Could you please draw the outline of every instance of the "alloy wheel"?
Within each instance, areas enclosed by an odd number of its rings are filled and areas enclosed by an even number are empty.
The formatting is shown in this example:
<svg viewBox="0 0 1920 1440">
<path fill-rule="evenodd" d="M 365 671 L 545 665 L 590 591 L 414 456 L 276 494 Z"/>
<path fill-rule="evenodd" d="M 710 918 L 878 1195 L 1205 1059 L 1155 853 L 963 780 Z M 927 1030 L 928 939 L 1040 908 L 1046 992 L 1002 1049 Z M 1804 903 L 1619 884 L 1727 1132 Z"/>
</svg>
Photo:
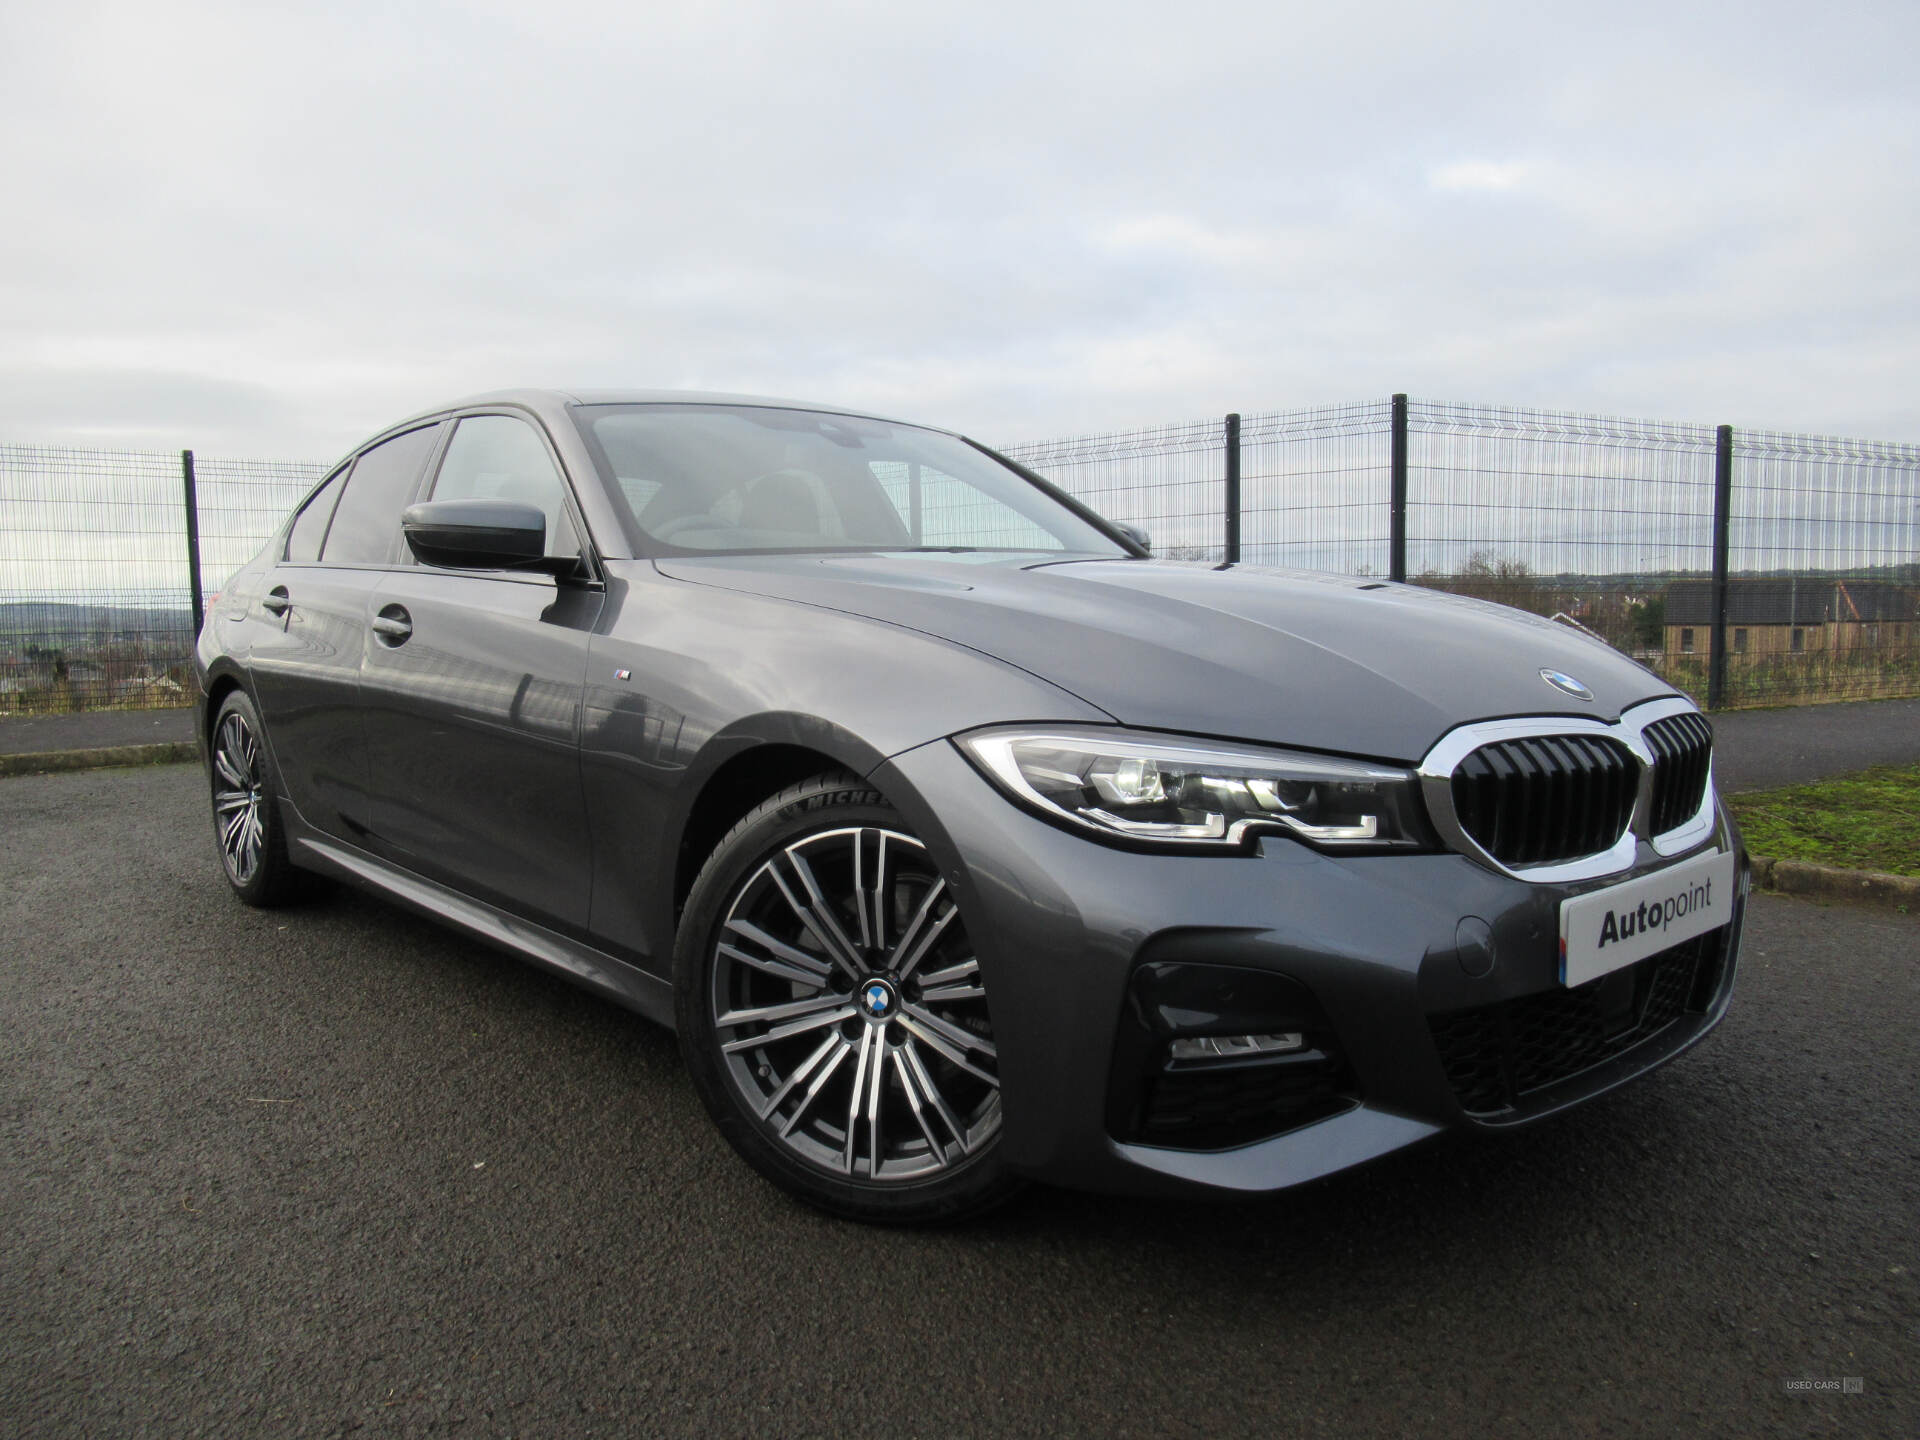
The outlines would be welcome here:
<svg viewBox="0 0 1920 1440">
<path fill-rule="evenodd" d="M 239 711 L 228 711 L 219 724 L 213 749 L 213 806 L 223 861 L 235 885 L 246 886 L 259 871 L 266 834 L 263 814 L 264 782 L 258 739 Z"/>
<path fill-rule="evenodd" d="M 858 826 L 822 831 L 785 844 L 757 867 L 737 890 L 716 933 L 710 969 L 709 1015 L 727 1079 L 768 1137 L 816 1170 L 840 1179 L 881 1185 L 938 1178 L 983 1153 L 1000 1127 L 1001 1107 L 997 1060 L 980 967 L 950 890 L 920 841 L 894 828 Z"/>
</svg>

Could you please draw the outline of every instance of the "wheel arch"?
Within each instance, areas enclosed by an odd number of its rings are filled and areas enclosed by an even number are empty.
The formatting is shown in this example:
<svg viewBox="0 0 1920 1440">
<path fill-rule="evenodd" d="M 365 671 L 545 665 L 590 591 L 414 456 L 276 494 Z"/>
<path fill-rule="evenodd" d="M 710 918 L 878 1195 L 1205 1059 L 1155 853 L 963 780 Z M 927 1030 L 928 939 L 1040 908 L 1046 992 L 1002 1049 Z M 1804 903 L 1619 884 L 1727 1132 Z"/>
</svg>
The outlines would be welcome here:
<svg viewBox="0 0 1920 1440">
<path fill-rule="evenodd" d="M 197 732 L 203 753 L 210 754 L 215 720 L 228 695 L 246 688 L 237 672 L 230 669 L 223 668 L 208 675 L 205 682 L 204 697 L 197 718 Z"/>
<path fill-rule="evenodd" d="M 677 836 L 671 906 L 676 929 L 682 909 L 701 868 L 728 831 L 753 808 L 785 788 L 813 776 L 840 771 L 864 778 L 886 758 L 843 727 L 806 715 L 762 715 L 727 728 L 707 743 L 689 781 L 675 829 Z"/>
</svg>

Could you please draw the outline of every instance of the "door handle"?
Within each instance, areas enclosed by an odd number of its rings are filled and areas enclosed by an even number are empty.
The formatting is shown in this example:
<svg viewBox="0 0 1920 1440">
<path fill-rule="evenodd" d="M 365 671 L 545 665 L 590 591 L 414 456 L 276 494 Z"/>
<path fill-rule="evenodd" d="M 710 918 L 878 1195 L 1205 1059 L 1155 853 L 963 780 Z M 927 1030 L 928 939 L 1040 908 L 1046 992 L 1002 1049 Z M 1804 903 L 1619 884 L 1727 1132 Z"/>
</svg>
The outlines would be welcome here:
<svg viewBox="0 0 1920 1440">
<path fill-rule="evenodd" d="M 262 597 L 260 602 L 263 608 L 277 617 L 285 615 L 292 605 L 289 594 L 285 586 L 278 586 Z"/>
<path fill-rule="evenodd" d="M 382 643 L 394 648 L 404 643 L 413 633 L 409 614 L 403 606 L 394 603 L 383 608 L 372 620 L 372 628 Z"/>
</svg>

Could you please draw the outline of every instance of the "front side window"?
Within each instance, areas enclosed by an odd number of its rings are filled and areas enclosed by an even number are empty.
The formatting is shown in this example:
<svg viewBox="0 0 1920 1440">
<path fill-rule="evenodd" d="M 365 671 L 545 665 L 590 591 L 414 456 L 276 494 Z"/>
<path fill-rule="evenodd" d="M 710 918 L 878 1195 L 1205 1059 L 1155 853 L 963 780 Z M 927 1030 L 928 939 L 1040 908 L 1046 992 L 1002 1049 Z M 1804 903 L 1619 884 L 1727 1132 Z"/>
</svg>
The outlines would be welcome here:
<svg viewBox="0 0 1920 1440">
<path fill-rule="evenodd" d="M 581 548 L 565 501 L 565 484 L 540 435 L 527 422 L 511 416 L 487 415 L 461 418 L 449 444 L 432 493 L 433 500 L 474 499 L 478 498 L 520 501 L 540 509 L 546 517 L 547 555 L 558 557 L 578 557 Z"/>
<path fill-rule="evenodd" d="M 915 427 L 840 415 L 760 406 L 670 404 L 581 406 L 574 412 L 616 499 L 624 502 L 638 532 L 664 551 L 731 552 L 766 550 L 981 550 L 1118 557 L 1127 553 L 1099 529 L 1009 468 L 956 437 Z"/>
<path fill-rule="evenodd" d="M 364 451 L 355 462 L 327 532 L 320 558 L 328 562 L 364 565 L 385 565 L 392 561 L 400 537 L 400 513 L 411 500 L 423 466 L 433 448 L 441 426 L 434 424 L 404 433 Z"/>
</svg>

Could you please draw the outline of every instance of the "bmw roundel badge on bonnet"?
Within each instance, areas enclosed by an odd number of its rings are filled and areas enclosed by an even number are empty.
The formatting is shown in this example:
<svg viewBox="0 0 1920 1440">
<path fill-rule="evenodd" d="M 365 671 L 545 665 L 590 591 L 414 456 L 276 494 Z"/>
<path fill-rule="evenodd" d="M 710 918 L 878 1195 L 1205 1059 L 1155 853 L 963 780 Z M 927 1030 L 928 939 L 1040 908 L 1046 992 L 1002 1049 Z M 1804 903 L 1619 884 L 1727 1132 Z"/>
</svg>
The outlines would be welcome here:
<svg viewBox="0 0 1920 1440">
<path fill-rule="evenodd" d="M 1548 684 L 1568 695 L 1586 702 L 1592 702 L 1595 698 L 1593 691 L 1579 680 L 1561 671 L 1543 668 L 1538 672 Z"/>
</svg>

